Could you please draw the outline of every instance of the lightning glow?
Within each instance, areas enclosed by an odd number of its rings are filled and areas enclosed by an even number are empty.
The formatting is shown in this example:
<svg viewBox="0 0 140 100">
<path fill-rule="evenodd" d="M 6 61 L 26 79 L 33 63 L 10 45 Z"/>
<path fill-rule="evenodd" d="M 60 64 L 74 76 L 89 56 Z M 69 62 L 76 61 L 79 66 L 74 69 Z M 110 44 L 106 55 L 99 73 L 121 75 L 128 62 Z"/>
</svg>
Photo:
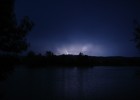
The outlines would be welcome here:
<svg viewBox="0 0 140 100">
<path fill-rule="evenodd" d="M 57 49 L 57 54 L 63 54 L 67 55 L 71 54 L 74 55 L 78 55 L 80 52 L 87 55 L 104 55 L 102 54 L 106 52 L 105 51 L 102 47 L 101 49 L 101 46 L 88 44 L 80 45 L 82 44 L 72 44 L 74 45 L 69 45 L 58 48 Z"/>
</svg>

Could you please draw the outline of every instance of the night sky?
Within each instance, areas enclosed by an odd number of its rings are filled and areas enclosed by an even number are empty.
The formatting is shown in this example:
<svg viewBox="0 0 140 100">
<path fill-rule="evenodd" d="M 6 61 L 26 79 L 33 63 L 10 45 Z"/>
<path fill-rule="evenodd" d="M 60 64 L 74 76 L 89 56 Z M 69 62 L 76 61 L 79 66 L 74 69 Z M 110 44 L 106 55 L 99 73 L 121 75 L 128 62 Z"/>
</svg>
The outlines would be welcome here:
<svg viewBox="0 0 140 100">
<path fill-rule="evenodd" d="M 27 40 L 30 44 L 29 50 L 32 50 L 38 53 L 44 54 L 46 50 L 50 50 L 57 54 L 79 54 L 79 52 L 83 52 L 85 54 L 95 56 L 140 56 L 140 52 L 136 48 L 134 42 L 130 41 L 133 37 L 133 31 L 134 26 L 133 21 L 135 19 L 140 19 L 140 0 L 16 0 L 16 4 L 15 8 L 18 21 L 24 16 L 27 15 L 34 21 L 35 25 L 32 31 L 27 37 Z"/>
</svg>

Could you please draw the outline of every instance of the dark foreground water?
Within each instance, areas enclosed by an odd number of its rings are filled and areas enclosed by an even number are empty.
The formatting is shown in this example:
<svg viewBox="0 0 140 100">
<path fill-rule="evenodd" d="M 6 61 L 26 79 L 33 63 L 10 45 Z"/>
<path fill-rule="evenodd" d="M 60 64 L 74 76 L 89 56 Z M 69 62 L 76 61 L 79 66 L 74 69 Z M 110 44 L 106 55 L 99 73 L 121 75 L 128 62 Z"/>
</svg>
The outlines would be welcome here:
<svg viewBox="0 0 140 100">
<path fill-rule="evenodd" d="M 22 67 L 15 69 L 14 72 L 10 75 L 6 81 L 0 82 L 0 96 L 1 100 L 29 100 L 27 99 L 34 100 L 140 100 L 140 68 L 134 67 L 135 68 L 129 67 L 96 67 L 84 69 L 76 68 L 55 68 L 49 69 L 45 68 L 39 69 L 29 69 Z"/>
</svg>

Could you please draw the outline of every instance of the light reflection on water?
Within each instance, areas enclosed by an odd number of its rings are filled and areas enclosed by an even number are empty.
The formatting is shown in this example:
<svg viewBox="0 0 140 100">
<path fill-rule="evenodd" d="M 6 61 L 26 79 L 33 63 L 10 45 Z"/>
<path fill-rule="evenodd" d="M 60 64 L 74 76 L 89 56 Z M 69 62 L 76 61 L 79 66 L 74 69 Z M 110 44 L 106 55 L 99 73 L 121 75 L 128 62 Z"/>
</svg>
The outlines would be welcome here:
<svg viewBox="0 0 140 100">
<path fill-rule="evenodd" d="M 21 67 L 22 68 L 17 68 L 9 78 L 5 81 L 3 86 L 6 90 L 6 94 L 5 99 L 12 100 L 24 100 L 28 98 L 28 99 L 39 100 L 94 100 L 102 100 L 106 99 L 111 100 L 121 100 L 130 99 L 136 100 L 136 97 L 139 97 L 140 89 L 140 78 L 135 75 L 136 71 L 140 70 L 140 68 L 124 67 L 103 67 L 83 68 L 84 69 L 76 68 L 55 68 L 49 69 L 45 68 L 39 69 L 29 69 Z"/>
</svg>

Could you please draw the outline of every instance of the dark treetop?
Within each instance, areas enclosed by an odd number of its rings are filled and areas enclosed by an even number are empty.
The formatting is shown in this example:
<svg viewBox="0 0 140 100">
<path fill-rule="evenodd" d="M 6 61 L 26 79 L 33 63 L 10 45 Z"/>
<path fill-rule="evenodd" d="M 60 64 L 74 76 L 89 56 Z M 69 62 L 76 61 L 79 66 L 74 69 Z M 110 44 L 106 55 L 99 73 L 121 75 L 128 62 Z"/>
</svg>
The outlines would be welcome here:
<svg viewBox="0 0 140 100">
<path fill-rule="evenodd" d="M 15 53 L 19 53 L 27 49 L 28 44 L 26 42 L 26 38 L 25 38 L 27 33 L 30 31 L 31 31 L 33 24 L 27 16 L 23 18 L 20 24 L 18 24 L 16 18 L 14 10 L 15 10 L 14 8 L 15 0 L 1 0 L 0 3 L 0 51 L 2 52 Z"/>
</svg>

